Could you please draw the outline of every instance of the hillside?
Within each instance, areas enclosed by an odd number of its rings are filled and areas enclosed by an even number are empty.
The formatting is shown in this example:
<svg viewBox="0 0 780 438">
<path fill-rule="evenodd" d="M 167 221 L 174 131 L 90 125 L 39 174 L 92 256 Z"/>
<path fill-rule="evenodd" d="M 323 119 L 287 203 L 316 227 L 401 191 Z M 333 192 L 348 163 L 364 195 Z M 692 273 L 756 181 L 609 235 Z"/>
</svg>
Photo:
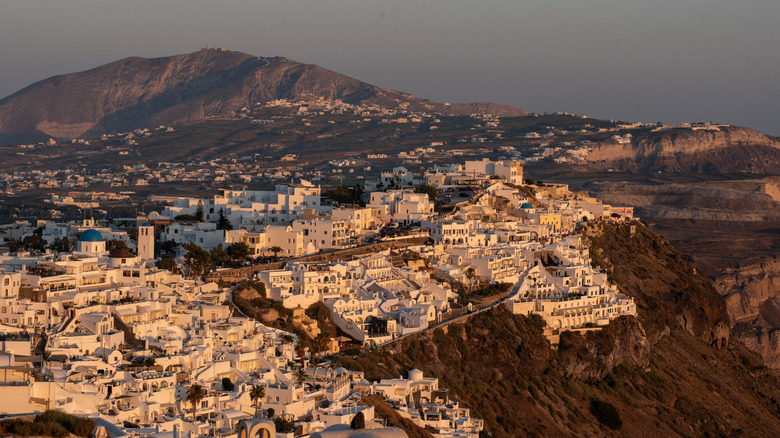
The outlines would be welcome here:
<svg viewBox="0 0 780 438">
<path fill-rule="evenodd" d="M 761 174 L 778 174 L 780 167 L 780 143 L 777 139 L 746 128 L 725 126 L 715 130 L 702 130 L 676 129 L 636 134 L 630 143 L 619 143 L 615 141 L 604 141 L 593 147 L 587 158 L 591 169 L 610 169 L 631 172 L 719 173 L 742 172 Z"/>
<path fill-rule="evenodd" d="M 237 110 L 271 100 L 309 95 L 341 100 L 353 104 L 371 104 L 383 107 L 430 111 L 445 114 L 491 113 L 509 115 L 525 115 L 524 111 L 509 106 L 486 103 L 460 104 L 444 104 L 417 98 L 409 94 L 377 87 L 314 65 L 302 64 L 282 57 L 264 58 L 237 52 L 209 49 L 182 55 L 151 59 L 131 57 L 78 73 L 60 75 L 35 83 L 0 101 L 0 145 L 39 141 L 50 138 L 68 139 L 136 129 L 196 122 L 210 117 L 233 116 Z"/>
<path fill-rule="evenodd" d="M 762 365 L 759 358 L 737 341 L 729 340 L 729 324 L 725 302 L 705 277 L 696 272 L 691 258 L 675 251 L 666 241 L 638 222 L 634 235 L 626 225 L 607 225 L 587 230 L 594 258 L 609 272 L 621 289 L 636 299 L 640 317 L 615 319 L 605 330 L 582 335 L 564 332 L 557 350 L 553 350 L 542 335 L 543 322 L 540 318 L 511 315 L 503 306 L 472 317 L 465 325 L 455 324 L 403 340 L 384 349 L 336 359 L 342 364 L 365 370 L 367 378 L 395 377 L 414 367 L 441 379 L 441 386 L 450 388 L 456 398 L 472 408 L 475 416 L 484 418 L 489 432 L 496 437 L 539 436 L 776 436 L 780 430 L 777 401 L 780 396 L 780 381 Z"/>
</svg>

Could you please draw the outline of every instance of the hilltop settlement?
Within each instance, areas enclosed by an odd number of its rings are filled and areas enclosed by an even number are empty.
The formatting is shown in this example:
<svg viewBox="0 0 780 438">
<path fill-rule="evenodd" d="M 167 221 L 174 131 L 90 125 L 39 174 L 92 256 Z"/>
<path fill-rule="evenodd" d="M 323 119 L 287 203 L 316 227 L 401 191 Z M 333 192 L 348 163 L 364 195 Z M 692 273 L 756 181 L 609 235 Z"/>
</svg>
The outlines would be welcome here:
<svg viewBox="0 0 780 438">
<path fill-rule="evenodd" d="M 440 438 L 479 437 L 484 424 L 433 378 L 414 368 L 395 378 L 369 382 L 362 372 L 335 366 L 335 358 L 364 349 L 382 348 L 405 337 L 456 322 L 467 324 L 470 316 L 501 305 L 518 315 L 538 315 L 545 320 L 544 334 L 554 347 L 562 331 L 596 331 L 620 315 L 636 315 L 636 306 L 593 261 L 581 231 L 590 221 L 633 221 L 632 208 L 607 205 L 562 185 L 538 184 L 525 180 L 521 161 L 484 159 L 435 167 L 417 175 L 401 166 L 368 179 L 359 187 L 343 187 L 327 192 L 307 179 L 278 185 L 272 190 L 223 190 L 213 197 L 156 196 L 168 204 L 157 211 L 133 217 L 103 220 L 17 222 L 0 228 L 3 252 L 0 256 L 0 363 L 5 378 L 0 387 L 0 413 L 14 415 L 55 410 L 95 420 L 97 435 L 153 437 L 253 436 L 262 428 L 270 436 L 347 436 L 343 428 L 357 424 L 384 436 L 405 436 L 399 418 Z M 378 399 L 392 408 L 392 419 L 366 399 Z M 99 208 L 104 199 L 93 198 L 87 208 Z"/>
</svg>

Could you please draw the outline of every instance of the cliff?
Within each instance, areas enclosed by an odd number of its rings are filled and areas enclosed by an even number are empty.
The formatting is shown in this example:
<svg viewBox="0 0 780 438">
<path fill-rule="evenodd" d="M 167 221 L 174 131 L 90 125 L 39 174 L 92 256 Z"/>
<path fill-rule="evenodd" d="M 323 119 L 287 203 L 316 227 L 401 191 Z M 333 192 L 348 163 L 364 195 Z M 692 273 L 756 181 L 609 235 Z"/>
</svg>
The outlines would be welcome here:
<svg viewBox="0 0 780 438">
<path fill-rule="evenodd" d="M 637 300 L 639 317 L 619 317 L 603 330 L 582 335 L 564 331 L 557 350 L 553 350 L 542 334 L 544 323 L 542 318 L 513 315 L 502 306 L 473 316 L 464 324 L 455 324 L 413 336 L 379 350 L 337 357 L 335 363 L 364 370 L 368 379 L 395 377 L 415 367 L 441 380 L 441 386 L 450 388 L 453 397 L 472 408 L 473 415 L 485 419 L 487 432 L 496 437 L 537 436 L 776 436 L 780 430 L 779 410 L 780 381 L 763 366 L 759 358 L 740 343 L 729 339 L 729 325 L 725 302 L 705 277 L 696 272 L 691 258 L 675 251 L 666 241 L 638 222 L 633 230 L 627 225 L 595 225 L 586 231 L 594 255 L 620 288 Z"/>
<path fill-rule="evenodd" d="M 733 332 L 734 336 L 751 349 L 759 354 L 770 368 L 780 371 L 780 294 L 780 258 L 772 257 L 741 266 L 725 269 L 716 280 L 717 287 L 724 295 L 729 311 L 734 321 Z"/>
<path fill-rule="evenodd" d="M 587 159 L 590 168 L 597 170 L 611 169 L 632 172 L 720 173 L 741 172 L 768 174 L 777 174 L 780 167 L 780 142 L 777 138 L 771 137 L 749 129 L 738 127 L 720 127 L 719 130 L 702 130 L 678 129 L 637 134 L 630 143 L 619 143 L 614 140 L 603 141 L 593 145 Z"/>
<path fill-rule="evenodd" d="M 444 104 L 417 98 L 410 94 L 377 87 L 314 65 L 302 64 L 282 57 L 266 58 L 231 51 L 201 50 L 190 54 L 150 59 L 134 57 L 124 59 L 82 72 L 56 76 L 36 83 L 0 101 L 0 144 L 7 144 L 38 141 L 49 138 L 68 139 L 136 129 L 195 122 L 211 117 L 233 116 L 237 110 L 272 100 L 309 95 L 341 100 L 353 104 L 371 104 L 383 107 L 427 111 L 448 114 L 488 113 L 510 115 L 525 115 L 524 111 L 510 106 L 486 103 L 460 104 Z"/>
</svg>

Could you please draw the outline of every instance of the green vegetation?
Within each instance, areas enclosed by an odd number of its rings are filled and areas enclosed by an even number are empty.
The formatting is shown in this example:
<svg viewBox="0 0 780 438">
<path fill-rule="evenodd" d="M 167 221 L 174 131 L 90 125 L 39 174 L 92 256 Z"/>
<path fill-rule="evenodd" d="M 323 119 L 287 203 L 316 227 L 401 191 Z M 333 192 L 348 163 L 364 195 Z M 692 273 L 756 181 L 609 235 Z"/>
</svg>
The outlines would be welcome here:
<svg viewBox="0 0 780 438">
<path fill-rule="evenodd" d="M 29 421 L 22 419 L 17 419 L 7 420 L 0 422 L 0 434 L 13 436 L 24 437 L 40 436 L 45 437 L 66 437 L 72 434 L 81 437 L 89 437 L 96 426 L 95 422 L 91 420 L 82 418 L 56 411 L 50 410 L 36 416 L 33 421 Z"/>
<path fill-rule="evenodd" d="M 428 185 L 420 185 L 414 188 L 415 193 L 426 193 L 431 201 L 435 201 L 438 194 L 438 190 L 434 186 Z"/>
<path fill-rule="evenodd" d="M 190 221 L 195 222 L 199 220 L 194 216 L 190 214 L 179 214 L 181 215 L 176 215 L 173 220 L 182 221 Z"/>
<path fill-rule="evenodd" d="M 277 417 L 273 419 L 275 427 L 277 433 L 288 433 L 293 432 L 295 428 L 293 423 L 281 417 Z"/>
<path fill-rule="evenodd" d="M 215 267 L 210 253 L 194 243 L 185 243 L 182 247 L 187 250 L 187 252 L 184 257 L 184 262 L 187 269 L 187 274 L 192 277 L 199 277 L 207 274 Z"/>
<path fill-rule="evenodd" d="M 352 186 L 342 185 L 333 190 L 327 191 L 322 195 L 329 199 L 340 204 L 354 204 L 364 206 L 366 203 L 362 200 L 363 188 L 359 185 Z"/>
<path fill-rule="evenodd" d="M 233 230 L 233 226 L 232 225 L 225 215 L 224 211 L 225 210 L 221 209 L 219 211 L 219 215 L 216 228 L 219 230 Z"/>
<path fill-rule="evenodd" d="M 228 246 L 226 251 L 229 256 L 234 259 L 244 259 L 250 255 L 250 249 L 248 245 L 244 242 L 235 242 Z"/>
<path fill-rule="evenodd" d="M 205 390 L 198 384 L 193 384 L 188 389 L 186 395 L 186 400 L 191 403 L 193 410 L 193 420 L 196 416 L 197 406 L 200 402 L 206 396 Z"/>
<path fill-rule="evenodd" d="M 71 241 L 67 236 L 62 238 L 55 238 L 53 242 L 49 245 L 49 249 L 55 252 L 69 252 L 76 248 L 76 241 Z"/>
<path fill-rule="evenodd" d="M 265 398 L 265 387 L 260 385 L 252 385 L 250 392 L 250 397 L 252 401 L 255 406 L 255 418 L 257 418 L 258 408 L 261 400 Z"/>
<path fill-rule="evenodd" d="M 168 254 L 162 256 L 159 260 L 156 261 L 155 266 L 160 269 L 165 269 L 173 273 L 177 273 L 178 271 L 177 265 L 174 258 Z"/>
<path fill-rule="evenodd" d="M 617 430 L 621 429 L 623 422 L 617 409 L 609 403 L 596 399 L 592 399 L 590 402 L 590 411 L 598 421 L 613 430 Z"/>
<path fill-rule="evenodd" d="M 229 377 L 223 377 L 221 381 L 223 389 L 226 391 L 232 392 L 235 388 L 235 384 L 233 383 Z"/>
</svg>

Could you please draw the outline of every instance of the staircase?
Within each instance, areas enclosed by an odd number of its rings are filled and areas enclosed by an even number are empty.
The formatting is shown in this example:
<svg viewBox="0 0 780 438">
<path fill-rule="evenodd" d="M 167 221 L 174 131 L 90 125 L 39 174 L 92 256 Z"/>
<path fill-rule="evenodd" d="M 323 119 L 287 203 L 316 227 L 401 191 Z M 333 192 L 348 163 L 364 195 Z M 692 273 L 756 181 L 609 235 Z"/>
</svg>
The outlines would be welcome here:
<svg viewBox="0 0 780 438">
<path fill-rule="evenodd" d="M 145 342 L 137 339 L 131 328 L 116 314 L 112 313 L 112 317 L 114 318 L 114 326 L 120 330 L 124 332 L 125 343 L 132 348 L 135 349 L 141 350 L 145 348 Z"/>
</svg>

